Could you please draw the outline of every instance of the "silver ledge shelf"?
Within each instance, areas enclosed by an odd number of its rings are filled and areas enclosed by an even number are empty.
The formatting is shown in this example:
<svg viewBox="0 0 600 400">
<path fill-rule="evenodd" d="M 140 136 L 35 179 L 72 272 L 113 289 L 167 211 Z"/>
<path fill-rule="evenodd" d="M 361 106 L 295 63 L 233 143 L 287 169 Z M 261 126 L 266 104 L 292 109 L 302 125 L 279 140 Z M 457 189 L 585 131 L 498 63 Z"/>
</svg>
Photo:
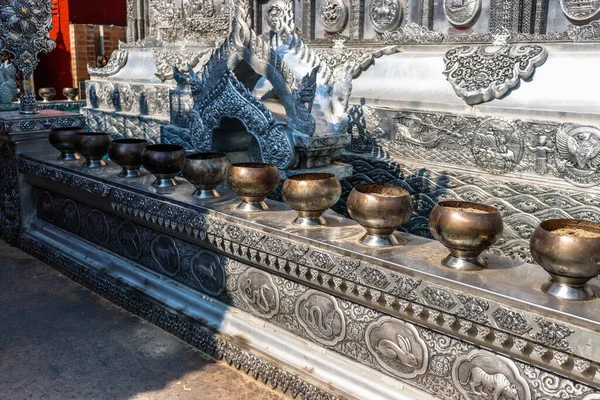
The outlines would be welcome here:
<svg viewBox="0 0 600 400">
<path fill-rule="evenodd" d="M 194 243 L 269 273 L 301 284 L 417 325 L 499 353 L 510 359 L 520 360 L 593 387 L 599 388 L 600 336 L 600 299 L 583 302 L 560 301 L 543 293 L 540 288 L 549 278 L 541 267 L 487 254 L 488 269 L 480 272 L 457 272 L 441 266 L 440 261 L 448 252 L 440 243 L 411 235 L 396 233 L 401 245 L 385 249 L 374 249 L 357 243 L 364 230 L 353 221 L 329 212 L 325 216 L 330 226 L 304 229 L 291 225 L 296 213 L 283 203 L 269 201 L 272 211 L 249 214 L 234 209 L 240 200 L 224 188 L 222 198 L 201 202 L 192 198 L 193 186 L 182 179 L 176 188 L 160 192 L 150 186 L 153 178 L 147 171 L 141 178 L 131 180 L 118 177 L 119 167 L 109 161 L 107 168 L 86 171 L 76 164 L 56 160 L 56 153 L 19 155 L 19 170 L 33 187 L 49 191 L 175 238 Z M 598 280 L 589 284 L 600 294 Z"/>
</svg>

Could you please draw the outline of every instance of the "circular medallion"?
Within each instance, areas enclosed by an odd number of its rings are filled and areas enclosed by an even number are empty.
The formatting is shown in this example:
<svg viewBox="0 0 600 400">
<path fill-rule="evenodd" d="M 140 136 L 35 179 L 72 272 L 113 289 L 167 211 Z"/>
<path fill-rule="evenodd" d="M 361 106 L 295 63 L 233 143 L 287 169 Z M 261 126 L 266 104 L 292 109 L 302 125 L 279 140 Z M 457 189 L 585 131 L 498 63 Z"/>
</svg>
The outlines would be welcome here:
<svg viewBox="0 0 600 400">
<path fill-rule="evenodd" d="M 600 0 L 560 0 L 561 7 L 565 15 L 570 19 L 576 21 L 587 21 L 592 19 L 596 17 L 600 12 Z"/>
<path fill-rule="evenodd" d="M 524 142 L 522 137 L 519 133 L 509 122 L 502 119 L 489 119 L 482 122 L 476 129 L 473 136 L 471 149 L 477 166 L 482 169 L 491 173 L 500 174 L 506 173 L 512 171 L 521 160 L 524 152 Z"/>
<path fill-rule="evenodd" d="M 320 11 L 320 20 L 322 25 L 326 32 L 331 33 L 337 33 L 342 31 L 346 26 L 348 18 L 348 7 L 344 0 L 322 0 Z"/>
<path fill-rule="evenodd" d="M 426 343 L 421 339 L 415 327 L 411 324 L 385 316 L 373 322 L 367 327 L 366 334 L 366 341 L 368 349 L 373 355 L 381 367 L 393 375 L 403 378 L 413 378 L 426 372 L 428 365 L 428 351 Z"/>
<path fill-rule="evenodd" d="M 225 272 L 222 264 L 218 256 L 214 253 L 205 250 L 201 250 L 190 260 L 192 273 L 196 281 L 205 292 L 213 296 L 218 296 L 225 290 Z"/>
<path fill-rule="evenodd" d="M 457 27 L 467 27 L 474 21 L 479 14 L 481 9 L 481 0 L 444 0 L 444 10 L 446 17 L 451 24 Z"/>
<path fill-rule="evenodd" d="M 124 221 L 117 230 L 117 240 L 120 246 L 126 255 L 131 258 L 135 260 L 140 259 L 142 252 L 142 244 L 140 235 L 136 226 L 130 222 Z"/>
<path fill-rule="evenodd" d="M 109 229 L 107 220 L 105 215 L 101 211 L 94 209 L 88 215 L 86 221 L 88 229 L 91 235 L 93 240 L 101 244 L 107 245 L 109 238 Z"/>
<path fill-rule="evenodd" d="M 279 294 L 278 289 L 273 282 L 270 275 L 262 271 L 252 268 L 248 268 L 240 277 L 238 281 L 238 288 L 240 295 L 244 301 L 249 307 L 254 314 L 269 319 L 276 315 L 279 311 Z"/>
<path fill-rule="evenodd" d="M 68 199 L 63 202 L 61 213 L 62 219 L 66 227 L 70 230 L 74 232 L 78 232 L 80 225 L 80 219 L 79 212 L 77 206 L 75 202 L 69 199 Z"/>
<path fill-rule="evenodd" d="M 54 222 L 55 214 L 54 201 L 52 196 L 48 191 L 44 191 L 39 195 L 38 202 L 38 215 L 43 219 L 49 222 Z"/>
<path fill-rule="evenodd" d="M 160 234 L 151 242 L 151 251 L 154 258 L 160 269 L 166 274 L 170 276 L 175 276 L 178 274 L 180 267 L 180 258 L 178 249 L 172 237 Z"/>
<path fill-rule="evenodd" d="M 398 0 L 373 0 L 369 8 L 369 17 L 374 30 L 380 33 L 387 31 L 391 31 L 397 28 L 401 21 L 403 14 L 403 10 Z"/>
<path fill-rule="evenodd" d="M 321 343 L 329 345 L 335 345 L 344 339 L 346 335 L 346 323 L 344 315 L 338 304 L 336 299 L 332 296 L 324 294 L 315 290 L 309 290 L 297 300 L 295 307 L 295 312 L 299 322 L 310 337 Z"/>
</svg>

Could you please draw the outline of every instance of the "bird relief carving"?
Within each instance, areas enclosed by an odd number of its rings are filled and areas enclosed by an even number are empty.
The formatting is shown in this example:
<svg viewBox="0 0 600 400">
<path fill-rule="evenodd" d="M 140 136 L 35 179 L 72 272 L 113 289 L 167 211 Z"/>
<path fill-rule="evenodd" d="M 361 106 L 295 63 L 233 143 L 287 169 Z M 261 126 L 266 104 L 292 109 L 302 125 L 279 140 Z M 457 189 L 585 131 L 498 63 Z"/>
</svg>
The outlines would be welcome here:
<svg viewBox="0 0 600 400">
<path fill-rule="evenodd" d="M 593 126 L 584 126 L 565 124 L 557 129 L 556 138 L 556 162 L 558 170 L 566 181 L 577 186 L 588 187 L 600 184 L 600 175 L 597 170 L 600 165 L 600 128 Z"/>
</svg>

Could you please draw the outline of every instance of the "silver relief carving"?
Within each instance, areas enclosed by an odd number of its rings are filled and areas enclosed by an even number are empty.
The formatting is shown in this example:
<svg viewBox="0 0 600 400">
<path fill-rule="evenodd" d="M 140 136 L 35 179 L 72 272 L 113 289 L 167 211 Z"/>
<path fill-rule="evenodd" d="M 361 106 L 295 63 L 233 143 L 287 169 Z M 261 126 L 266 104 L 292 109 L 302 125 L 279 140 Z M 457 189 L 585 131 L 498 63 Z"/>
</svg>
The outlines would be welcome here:
<svg viewBox="0 0 600 400">
<path fill-rule="evenodd" d="M 254 268 L 248 268 L 238 279 L 238 290 L 243 300 L 254 314 L 269 319 L 279 313 L 280 304 L 279 293 L 278 289 L 275 285 L 270 275 Z"/>
<path fill-rule="evenodd" d="M 531 333 L 533 339 L 543 344 L 556 349 L 566 351 L 572 351 L 571 346 L 567 338 L 574 332 L 572 329 L 565 325 L 551 321 L 547 319 L 539 317 L 534 317 L 534 319 L 537 324 L 539 329 L 537 332 Z"/>
<path fill-rule="evenodd" d="M 492 313 L 495 323 L 501 328 L 515 332 L 521 334 L 525 333 L 532 329 L 527 322 L 523 314 L 519 312 L 510 310 L 502 307 L 500 307 Z"/>
<path fill-rule="evenodd" d="M 433 31 L 424 26 L 419 25 L 411 21 L 402 27 L 391 32 L 382 32 L 382 41 L 385 43 L 396 43 L 419 44 L 441 43 L 444 39 L 444 35 L 438 32 Z"/>
<path fill-rule="evenodd" d="M 481 10 L 481 6 L 482 0 L 444 0 L 444 10 L 446 17 L 451 24 L 457 27 L 467 27 L 473 23 L 473 22 L 478 16 Z"/>
<path fill-rule="evenodd" d="M 91 235 L 94 240 L 101 244 L 105 245 L 109 242 L 110 235 L 108 223 L 106 217 L 104 213 L 95 209 L 91 210 L 86 219 L 87 228 Z"/>
<path fill-rule="evenodd" d="M 504 399 L 509 400 L 531 400 L 531 391 L 527 382 L 523 377 L 514 362 L 508 359 L 483 350 L 474 350 L 469 353 L 458 357 L 455 362 L 452 369 L 452 380 L 454 384 L 466 399 L 475 400 L 487 399 L 494 400 Z"/>
<path fill-rule="evenodd" d="M 478 167 L 491 173 L 500 174 L 512 171 L 522 159 L 524 151 L 524 141 L 522 135 L 508 121 L 501 119 L 489 119 L 482 122 L 477 128 L 473 136 L 471 147 L 472 154 Z"/>
<path fill-rule="evenodd" d="M 64 223 L 68 229 L 74 232 L 78 232 L 80 227 L 80 216 L 78 208 L 76 204 L 73 200 L 67 199 L 62 203 L 61 213 L 62 219 Z"/>
<path fill-rule="evenodd" d="M 399 0 L 372 0 L 369 9 L 369 17 L 372 25 L 375 31 L 380 33 L 393 30 L 397 28 L 402 20 L 403 12 L 402 6 Z"/>
<path fill-rule="evenodd" d="M 345 0 L 322 0 L 319 14 L 321 23 L 326 32 L 335 33 L 343 31 L 347 23 L 349 11 L 348 6 Z"/>
<path fill-rule="evenodd" d="M 126 65 L 128 57 L 129 51 L 121 49 L 113 50 L 109 60 L 105 66 L 101 68 L 92 67 L 88 65 L 87 68 L 88 74 L 93 77 L 105 78 L 116 74 Z"/>
<path fill-rule="evenodd" d="M 225 271 L 219 256 L 212 252 L 204 250 L 200 250 L 190 261 L 190 268 L 196 281 L 204 291 L 213 296 L 218 296 L 225 290 Z"/>
<path fill-rule="evenodd" d="M 42 219 L 46 220 L 53 223 L 56 215 L 55 210 L 54 200 L 51 194 L 47 191 L 43 191 L 39 196 L 38 203 L 39 204 L 38 209 L 38 213 Z"/>
<path fill-rule="evenodd" d="M 559 127 L 556 133 L 556 145 L 557 153 L 555 158 L 558 170 L 566 181 L 577 186 L 586 187 L 597 186 L 600 182 L 600 173 L 598 173 L 598 167 L 600 167 L 600 129 L 596 126 L 587 126 L 564 124 Z"/>
<path fill-rule="evenodd" d="M 459 299 L 463 305 L 458 311 L 457 314 L 459 316 L 476 322 L 483 323 L 487 322 L 488 318 L 487 314 L 486 314 L 489 308 L 489 303 L 485 300 L 470 296 L 462 294 L 458 294 Z"/>
<path fill-rule="evenodd" d="M 295 313 L 299 322 L 308 334 L 312 338 L 321 343 L 328 345 L 335 345 L 344 339 L 346 335 L 346 322 L 345 317 L 338 304 L 337 299 L 332 296 L 313 290 L 309 290 L 296 300 Z"/>
<path fill-rule="evenodd" d="M 462 98 L 467 104 L 472 105 L 503 97 L 519 84 L 521 80 L 530 78 L 537 67 L 541 66 L 547 59 L 547 51 L 540 45 L 512 45 L 510 46 L 483 46 L 479 47 L 463 46 L 452 49 L 445 53 L 444 60 L 446 67 L 443 73 L 452 86 L 458 96 Z"/>
<path fill-rule="evenodd" d="M 429 304 L 433 306 L 447 310 L 451 310 L 456 304 L 455 300 L 450 293 L 446 290 L 432 286 L 428 286 L 421 292 L 421 296 L 425 299 L 425 301 Z"/>
<path fill-rule="evenodd" d="M 380 366 L 393 375 L 403 378 L 413 378 L 426 372 L 429 359 L 427 346 L 413 325 L 403 321 L 384 316 L 378 320 L 373 322 L 367 327 L 366 334 L 366 341 L 368 349 L 375 358 Z"/>
<path fill-rule="evenodd" d="M 121 248 L 126 255 L 131 258 L 135 260 L 139 259 L 142 254 L 142 245 L 141 238 L 138 231 L 137 226 L 130 222 L 124 221 L 120 225 L 117 230 L 117 240 Z"/>
<path fill-rule="evenodd" d="M 151 242 L 151 251 L 156 263 L 164 273 L 170 276 L 175 276 L 179 273 L 180 267 L 180 257 L 179 250 L 176 245 L 174 239 L 168 236 L 160 234 Z"/>
<path fill-rule="evenodd" d="M 570 19 L 576 21 L 588 21 L 595 18 L 600 12 L 600 0 L 560 0 L 560 4 L 563 11 L 566 16 Z"/>
</svg>

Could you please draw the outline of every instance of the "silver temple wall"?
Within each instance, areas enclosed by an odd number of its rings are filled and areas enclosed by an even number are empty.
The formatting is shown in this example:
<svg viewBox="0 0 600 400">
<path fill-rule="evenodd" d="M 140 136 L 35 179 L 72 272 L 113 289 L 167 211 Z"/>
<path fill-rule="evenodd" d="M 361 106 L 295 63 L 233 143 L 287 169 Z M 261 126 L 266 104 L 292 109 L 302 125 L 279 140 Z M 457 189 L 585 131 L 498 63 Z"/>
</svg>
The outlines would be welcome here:
<svg viewBox="0 0 600 400">
<path fill-rule="evenodd" d="M 273 32 L 298 32 L 303 39 L 302 53 L 333 70 L 340 67 L 353 69 L 349 102 L 349 131 L 353 140 L 343 161 L 361 169 L 345 186 L 364 180 L 395 182 L 411 188 L 416 206 L 414 218 L 403 228 L 411 233 L 428 235 L 425 222 L 433 203 L 442 198 L 460 198 L 486 202 L 502 209 L 507 226 L 504 238 L 492 251 L 530 262 L 527 240 L 539 220 L 555 217 L 578 218 L 598 221 L 600 175 L 596 172 L 600 140 L 598 87 L 596 66 L 600 61 L 600 5 L 597 1 L 549 0 L 516 1 L 482 0 L 307 0 L 290 3 L 280 0 L 249 3 L 252 29 L 266 39 L 273 39 Z M 193 101 L 191 94 L 172 77 L 169 66 L 174 64 L 184 72 L 189 64 L 198 74 L 225 37 L 238 3 L 167 0 L 130 0 L 129 5 L 131 26 L 145 26 L 144 31 L 132 29 L 129 39 L 108 70 L 94 72 L 87 91 L 93 90 L 85 112 L 92 129 L 106 130 L 116 135 L 144 136 L 152 141 L 176 142 L 187 133 Z M 254 93 L 261 97 L 270 88 L 258 82 Z M 214 26 L 191 22 L 216 17 Z M 124 92 L 122 104 L 115 103 L 116 92 Z M 147 99 L 157 107 L 137 107 Z M 399 175 L 398 164 L 407 168 Z M 483 67 L 470 70 L 474 62 Z M 166 137 L 160 133 L 168 125 Z"/>
<path fill-rule="evenodd" d="M 120 292 L 120 302 L 218 357 L 232 357 L 235 365 L 275 385 L 279 384 L 262 364 L 265 357 L 282 357 L 280 345 L 286 354 L 300 354 L 309 347 L 321 355 L 295 376 L 300 386 L 292 394 L 308 399 L 337 398 L 426 399 L 431 395 L 448 399 L 479 400 L 484 393 L 512 399 L 561 399 L 590 400 L 598 397 L 598 333 L 592 303 L 574 303 L 546 301 L 544 293 L 514 290 L 514 276 L 522 287 L 533 287 L 547 278 L 541 268 L 490 256 L 495 268 L 485 272 L 486 278 L 463 276 L 463 281 L 456 280 L 434 260 L 445 253 L 440 244 L 406 235 L 401 237 L 403 245 L 391 251 L 359 250 L 353 242 L 362 230 L 354 222 L 329 215 L 334 227 L 315 230 L 309 235 L 289 228 L 294 213 L 282 204 L 270 203 L 278 212 L 276 218 L 267 214 L 250 220 L 241 212 L 231 211 L 237 200 L 228 191 L 220 201 L 200 206 L 188 196 L 194 188 L 184 182 L 175 193 L 154 193 L 149 174 L 135 182 L 114 177 L 120 168 L 112 163 L 100 173 L 87 173 L 77 166 L 56 161 L 52 155 L 19 156 L 19 169 L 28 184 L 22 200 L 36 205 L 25 211 L 26 226 L 20 241 L 21 246 L 102 293 Z M 186 313 L 192 319 L 184 323 L 160 307 L 151 311 L 127 291 L 127 285 Z M 120 289 L 98 282 L 97 269 L 120 282 Z M 235 333 L 245 338 L 244 348 L 256 357 L 249 361 L 235 345 Z M 208 326 L 218 329 L 220 336 L 197 337 Z M 361 382 L 364 373 L 378 384 L 351 385 L 353 378 Z M 290 340 L 280 344 L 268 332 L 277 332 Z M 211 342 L 228 348 L 228 356 L 211 348 Z M 480 388 L 482 379 L 494 377 L 495 385 Z M 326 363 L 336 360 L 347 368 L 344 372 Z M 252 331 L 258 317 L 262 329 Z M 68 250 L 62 242 L 65 236 L 70 237 Z M 327 395 L 322 382 L 335 391 Z M 305 379 L 318 383 L 316 387 L 307 384 Z M 213 305 L 201 305 L 208 298 Z M 402 389 L 397 380 L 408 384 Z"/>
</svg>

